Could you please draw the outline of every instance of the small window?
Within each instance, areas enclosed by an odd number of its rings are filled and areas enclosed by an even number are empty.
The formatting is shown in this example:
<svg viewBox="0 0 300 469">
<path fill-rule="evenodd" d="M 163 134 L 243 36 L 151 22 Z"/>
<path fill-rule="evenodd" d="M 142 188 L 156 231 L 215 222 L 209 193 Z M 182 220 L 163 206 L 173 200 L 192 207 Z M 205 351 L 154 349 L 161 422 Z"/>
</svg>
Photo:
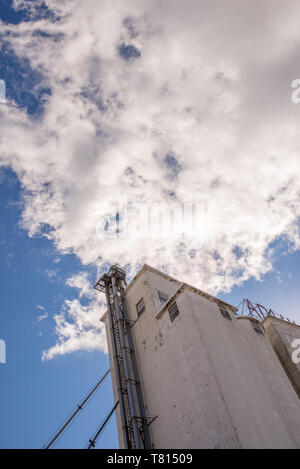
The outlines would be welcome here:
<svg viewBox="0 0 300 469">
<path fill-rule="evenodd" d="M 252 321 L 251 322 L 252 326 L 256 333 L 264 335 L 262 328 L 256 323 Z"/>
<path fill-rule="evenodd" d="M 176 303 L 175 303 L 168 309 L 171 322 L 173 322 L 178 315 L 179 315 L 179 311 Z"/>
<path fill-rule="evenodd" d="M 159 299 L 161 303 L 161 304 L 165 304 L 168 300 L 168 295 L 163 292 L 159 291 L 158 292 Z"/>
<path fill-rule="evenodd" d="M 231 320 L 231 317 L 228 311 L 225 307 L 221 306 L 219 306 L 219 309 L 223 317 L 227 319 Z"/>
<path fill-rule="evenodd" d="M 137 302 L 136 309 L 139 317 L 145 310 L 145 305 L 143 297 L 138 303 Z"/>
</svg>

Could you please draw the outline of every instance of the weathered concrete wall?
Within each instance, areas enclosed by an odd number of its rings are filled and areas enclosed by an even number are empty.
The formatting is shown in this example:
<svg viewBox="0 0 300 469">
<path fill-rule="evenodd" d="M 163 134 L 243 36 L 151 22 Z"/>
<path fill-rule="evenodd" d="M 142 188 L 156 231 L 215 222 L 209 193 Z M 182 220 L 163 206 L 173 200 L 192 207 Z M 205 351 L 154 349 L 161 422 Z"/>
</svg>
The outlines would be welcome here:
<svg viewBox="0 0 300 469">
<path fill-rule="evenodd" d="M 294 448 L 299 445 L 300 427 L 300 411 L 296 396 L 266 336 L 256 334 L 249 321 L 240 321 L 231 313 L 231 321 L 222 316 L 215 300 L 195 293 L 185 288 L 176 299 L 180 315 L 171 323 L 167 309 L 158 320 L 157 315 L 162 306 L 158 297 L 158 289 L 172 296 L 180 286 L 180 282 L 163 277 L 146 269 L 126 290 L 130 319 L 137 320 L 136 304 L 143 296 L 146 308 L 132 328 L 147 413 L 150 417 L 157 417 L 150 426 L 151 438 L 155 448 Z M 122 448 L 122 437 L 120 429 L 120 417 L 117 413 L 120 442 Z M 113 376 L 115 399 L 117 399 L 115 381 Z M 109 339 L 109 351 L 111 357 L 111 348 Z M 268 372 L 268 365 L 273 372 Z"/>
<path fill-rule="evenodd" d="M 249 318 L 238 318 L 241 329 L 249 345 L 250 353 L 257 365 L 260 375 L 260 383 L 265 382 L 267 394 L 264 397 L 264 402 L 267 401 L 274 407 L 274 417 L 276 421 L 281 420 L 284 424 L 286 429 L 286 433 L 290 435 L 294 441 L 297 447 L 300 447 L 300 402 L 297 395 L 281 365 L 271 344 L 267 335 L 258 334 L 254 331 Z M 284 443 L 279 441 L 279 445 Z"/>
<path fill-rule="evenodd" d="M 300 363 L 297 364 L 292 361 L 292 355 L 295 350 L 292 346 L 293 341 L 296 339 L 300 340 L 300 326 L 288 323 L 277 318 L 267 317 L 263 322 L 263 326 L 276 353 L 299 398 L 300 398 Z"/>
<path fill-rule="evenodd" d="M 210 363 L 205 346 L 201 340 L 193 319 L 190 315 L 190 309 L 185 306 L 184 296 L 178 297 L 178 306 L 180 310 L 180 314 L 172 324 L 167 313 L 158 321 L 155 317 L 161 306 L 156 300 L 157 294 L 156 286 L 166 293 L 174 293 L 178 286 L 165 280 L 161 282 L 148 271 L 141 279 L 140 283 L 135 285 L 128 293 L 128 302 L 132 318 L 136 318 L 135 305 L 142 296 L 145 300 L 146 310 L 133 327 L 133 332 L 147 410 L 149 417 L 159 416 L 150 427 L 152 440 L 155 448 L 239 448 L 240 446 L 214 372 Z"/>
</svg>

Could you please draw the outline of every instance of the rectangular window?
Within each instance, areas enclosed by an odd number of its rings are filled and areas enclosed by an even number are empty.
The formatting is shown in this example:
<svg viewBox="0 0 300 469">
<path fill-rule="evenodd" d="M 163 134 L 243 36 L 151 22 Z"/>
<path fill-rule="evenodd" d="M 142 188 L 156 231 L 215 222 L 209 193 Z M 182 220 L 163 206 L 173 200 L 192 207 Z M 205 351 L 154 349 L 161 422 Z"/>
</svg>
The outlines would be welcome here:
<svg viewBox="0 0 300 469">
<path fill-rule="evenodd" d="M 255 322 L 251 321 L 252 326 L 256 333 L 264 335 L 262 328 Z"/>
<path fill-rule="evenodd" d="M 165 304 L 168 300 L 168 295 L 160 291 L 158 291 L 159 301 L 160 299 L 161 304 Z"/>
<path fill-rule="evenodd" d="M 178 315 L 179 315 L 179 311 L 176 303 L 175 303 L 168 309 L 171 322 L 173 322 Z"/>
<path fill-rule="evenodd" d="M 231 319 L 230 315 L 228 311 L 225 307 L 221 306 L 219 306 L 219 309 L 223 317 L 227 319 L 231 320 Z"/>
<path fill-rule="evenodd" d="M 136 309 L 139 317 L 145 310 L 145 305 L 143 297 L 138 303 L 137 302 Z"/>
</svg>

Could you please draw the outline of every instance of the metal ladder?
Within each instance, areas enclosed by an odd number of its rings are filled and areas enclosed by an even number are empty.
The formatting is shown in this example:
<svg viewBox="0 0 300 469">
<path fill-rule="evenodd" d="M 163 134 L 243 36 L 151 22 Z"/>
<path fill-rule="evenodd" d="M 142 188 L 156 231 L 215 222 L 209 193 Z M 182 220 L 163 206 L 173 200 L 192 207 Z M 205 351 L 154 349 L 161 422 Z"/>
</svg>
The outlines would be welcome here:
<svg viewBox="0 0 300 469">
<path fill-rule="evenodd" d="M 115 372 L 116 382 L 117 386 L 124 443 L 126 448 L 133 449 L 151 449 L 151 444 L 148 426 L 148 422 L 149 418 L 146 417 L 142 391 L 137 364 L 136 357 L 131 329 L 131 322 L 128 316 L 124 285 L 126 278 L 126 271 L 117 265 L 113 265 L 110 269 L 108 273 L 104 274 L 96 283 L 94 288 L 106 294 L 106 298 L 108 310 L 108 315 Z"/>
<path fill-rule="evenodd" d="M 127 435 L 129 449 L 134 449 L 135 447 L 132 424 L 131 419 L 130 408 L 127 389 L 125 372 L 120 340 L 120 337 L 117 325 L 116 315 L 112 291 L 111 291 L 109 296 L 110 300 L 110 304 L 112 313 L 112 317 L 114 333 L 116 345 L 116 354 L 119 365 L 120 375 L 120 383 L 121 391 L 123 396 L 124 408 L 126 416 L 126 426 L 125 430 Z"/>
</svg>

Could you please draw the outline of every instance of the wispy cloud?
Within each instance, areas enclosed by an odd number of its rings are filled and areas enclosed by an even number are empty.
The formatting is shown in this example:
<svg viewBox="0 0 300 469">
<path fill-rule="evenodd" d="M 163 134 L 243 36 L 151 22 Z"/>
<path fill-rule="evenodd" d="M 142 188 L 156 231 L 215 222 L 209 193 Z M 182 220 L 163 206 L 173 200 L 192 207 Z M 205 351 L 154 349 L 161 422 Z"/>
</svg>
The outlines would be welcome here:
<svg viewBox="0 0 300 469">
<path fill-rule="evenodd" d="M 56 270 L 52 269 L 45 269 L 44 272 L 50 280 L 54 280 L 57 276 L 57 274 Z"/>
<path fill-rule="evenodd" d="M 49 317 L 48 313 L 42 305 L 37 305 L 36 308 L 37 309 L 41 311 L 41 314 L 37 316 L 37 320 L 38 322 L 42 322 L 43 321 Z"/>
<path fill-rule="evenodd" d="M 66 284 L 70 287 L 75 288 L 79 290 L 79 296 L 80 298 L 85 297 L 90 299 L 95 297 L 95 293 L 89 280 L 88 275 L 86 272 L 80 272 L 67 279 Z"/>
<path fill-rule="evenodd" d="M 48 313 L 46 312 L 42 314 L 37 317 L 38 322 L 41 322 L 49 317 Z"/>
</svg>

